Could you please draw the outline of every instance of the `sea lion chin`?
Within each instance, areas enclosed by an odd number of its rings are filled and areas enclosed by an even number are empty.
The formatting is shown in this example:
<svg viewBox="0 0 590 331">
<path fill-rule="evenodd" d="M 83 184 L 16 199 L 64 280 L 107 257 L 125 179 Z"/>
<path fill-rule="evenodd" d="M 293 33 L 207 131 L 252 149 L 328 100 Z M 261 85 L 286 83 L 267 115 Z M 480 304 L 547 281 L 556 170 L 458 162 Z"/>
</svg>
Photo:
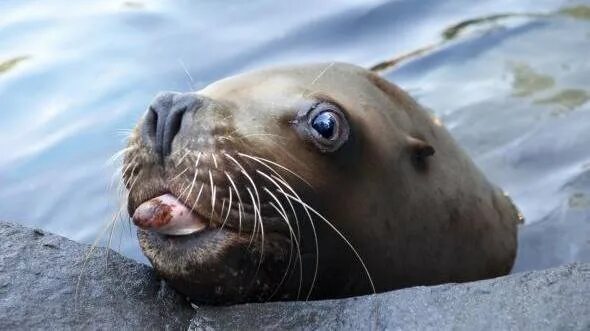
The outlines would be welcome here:
<svg viewBox="0 0 590 331">
<path fill-rule="evenodd" d="M 443 126 L 401 89 L 364 69 L 349 64 L 331 63 L 277 68 L 238 75 L 216 82 L 197 92 L 185 93 L 165 92 L 156 97 L 130 136 L 122 173 L 128 192 L 128 210 L 138 228 L 140 246 L 158 274 L 195 302 L 222 304 L 283 300 L 336 298 L 385 291 L 409 286 L 468 281 L 505 275 L 510 271 L 516 254 L 516 238 L 519 215 L 509 199 L 486 179 L 469 158 L 457 145 Z"/>
</svg>

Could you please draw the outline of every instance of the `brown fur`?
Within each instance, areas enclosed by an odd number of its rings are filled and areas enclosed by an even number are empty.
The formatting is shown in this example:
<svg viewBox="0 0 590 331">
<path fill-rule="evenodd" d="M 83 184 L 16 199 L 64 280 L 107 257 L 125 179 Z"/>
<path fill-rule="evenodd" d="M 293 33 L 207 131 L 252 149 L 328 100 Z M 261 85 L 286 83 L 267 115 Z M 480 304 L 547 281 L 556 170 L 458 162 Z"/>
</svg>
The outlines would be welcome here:
<svg viewBox="0 0 590 331">
<path fill-rule="evenodd" d="M 161 165 L 137 130 L 130 140 L 130 150 L 125 157 L 127 182 L 137 180 L 129 195 L 129 208 L 131 212 L 142 202 L 164 192 L 180 195 L 189 207 L 196 199 L 198 187 L 186 195 L 186 189 L 193 179 L 195 161 L 200 152 L 199 172 L 195 177 L 198 185 L 211 182 L 206 170 L 212 171 L 218 204 L 212 208 L 212 189 L 204 185 L 201 199 L 193 208 L 198 214 L 209 216 L 212 231 L 183 238 L 166 238 L 139 230 L 140 244 L 156 270 L 194 300 L 215 303 L 296 299 L 304 299 L 309 289 L 313 300 L 372 293 L 369 278 L 351 249 L 332 229 L 315 216 L 314 223 L 319 241 L 319 269 L 312 289 L 316 252 L 312 228 L 302 207 L 296 204 L 296 215 L 300 234 L 301 260 L 293 254 L 294 247 L 288 229 L 272 206 L 269 194 L 260 194 L 265 236 L 263 244 L 259 226 L 255 232 L 253 203 L 245 203 L 241 228 L 238 222 L 239 211 L 233 205 L 228 222 L 221 229 L 221 199 L 227 199 L 231 186 L 224 173 L 235 178 L 241 194 L 248 197 L 248 180 L 224 153 L 235 156 L 261 192 L 273 184 L 255 172 L 268 169 L 238 154 L 245 153 L 271 160 L 295 172 L 301 179 L 282 168 L 276 168 L 302 198 L 329 220 L 350 242 L 365 263 L 377 291 L 385 291 L 408 286 L 467 281 L 504 275 L 510 271 L 515 257 L 518 215 L 509 199 L 488 181 L 442 126 L 407 94 L 396 86 L 361 68 L 345 64 L 318 64 L 258 71 L 219 81 L 198 92 L 206 101 L 201 109 L 184 117 L 181 129 L 172 146 L 173 154 Z M 293 128 L 294 117 L 316 100 L 329 98 L 343 110 L 350 126 L 350 138 L 333 153 L 322 152 Z M 185 168 L 191 169 L 181 176 L 176 176 Z"/>
</svg>

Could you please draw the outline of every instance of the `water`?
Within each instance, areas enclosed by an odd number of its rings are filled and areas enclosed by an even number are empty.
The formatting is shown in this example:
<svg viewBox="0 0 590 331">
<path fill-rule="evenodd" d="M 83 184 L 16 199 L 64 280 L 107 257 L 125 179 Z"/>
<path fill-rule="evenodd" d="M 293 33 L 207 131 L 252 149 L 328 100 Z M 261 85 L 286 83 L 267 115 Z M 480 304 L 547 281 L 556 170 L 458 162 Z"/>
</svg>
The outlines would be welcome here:
<svg viewBox="0 0 590 331">
<path fill-rule="evenodd" d="M 228 75 L 269 65 L 321 61 L 346 61 L 369 67 L 425 47 L 425 51 L 393 67 L 381 66 L 383 75 L 399 84 L 439 116 L 487 175 L 511 195 L 528 221 L 520 230 L 520 249 L 515 270 L 539 269 L 575 261 L 590 261 L 590 35 L 590 1 L 528 0 L 472 1 L 468 0 L 322 1 L 277 2 L 273 1 L 97 1 L 93 2 L 1 0 L 0 11 L 0 218 L 52 231 L 79 241 L 92 243 L 119 207 L 115 188 L 109 188 L 118 164 L 107 165 L 107 160 L 124 146 L 125 135 L 139 118 L 154 95 L 161 90 L 189 91 Z M 144 261 L 131 228 L 126 224 L 116 230 L 111 245 L 128 256 Z"/>
</svg>

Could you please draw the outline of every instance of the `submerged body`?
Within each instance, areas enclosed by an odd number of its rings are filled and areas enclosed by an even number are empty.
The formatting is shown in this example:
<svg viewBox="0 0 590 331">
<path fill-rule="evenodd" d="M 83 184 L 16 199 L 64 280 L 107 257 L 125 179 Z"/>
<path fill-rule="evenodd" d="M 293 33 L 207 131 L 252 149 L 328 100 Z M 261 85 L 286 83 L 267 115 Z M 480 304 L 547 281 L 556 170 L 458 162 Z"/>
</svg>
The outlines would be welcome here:
<svg viewBox="0 0 590 331">
<path fill-rule="evenodd" d="M 253 72 L 221 80 L 195 93 L 162 93 L 153 103 L 131 136 L 124 162 L 123 175 L 129 192 L 128 209 L 138 227 L 140 245 L 157 272 L 193 301 L 220 304 L 257 301 L 334 298 L 385 291 L 408 286 L 469 281 L 509 274 L 516 254 L 518 213 L 503 192 L 492 185 L 458 146 L 443 126 L 401 89 L 366 70 L 352 65 L 331 63 L 288 67 Z"/>
</svg>

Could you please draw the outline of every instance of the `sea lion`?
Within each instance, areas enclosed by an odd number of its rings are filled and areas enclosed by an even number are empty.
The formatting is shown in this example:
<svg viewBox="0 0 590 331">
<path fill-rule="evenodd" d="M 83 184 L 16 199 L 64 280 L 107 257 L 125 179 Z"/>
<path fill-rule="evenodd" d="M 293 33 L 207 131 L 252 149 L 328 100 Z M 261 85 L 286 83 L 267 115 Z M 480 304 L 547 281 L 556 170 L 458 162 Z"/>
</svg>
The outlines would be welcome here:
<svg viewBox="0 0 590 331">
<path fill-rule="evenodd" d="M 277 68 L 242 74 L 218 81 L 197 92 L 183 93 L 165 92 L 156 97 L 131 135 L 124 159 L 123 176 L 128 192 L 128 210 L 138 228 L 140 246 L 158 274 L 194 302 L 218 304 L 280 300 L 337 298 L 396 289 L 408 286 L 470 281 L 504 275 L 510 272 L 516 254 L 518 214 L 509 199 L 482 174 L 439 122 L 397 86 L 360 67 L 339 62 Z"/>
</svg>

